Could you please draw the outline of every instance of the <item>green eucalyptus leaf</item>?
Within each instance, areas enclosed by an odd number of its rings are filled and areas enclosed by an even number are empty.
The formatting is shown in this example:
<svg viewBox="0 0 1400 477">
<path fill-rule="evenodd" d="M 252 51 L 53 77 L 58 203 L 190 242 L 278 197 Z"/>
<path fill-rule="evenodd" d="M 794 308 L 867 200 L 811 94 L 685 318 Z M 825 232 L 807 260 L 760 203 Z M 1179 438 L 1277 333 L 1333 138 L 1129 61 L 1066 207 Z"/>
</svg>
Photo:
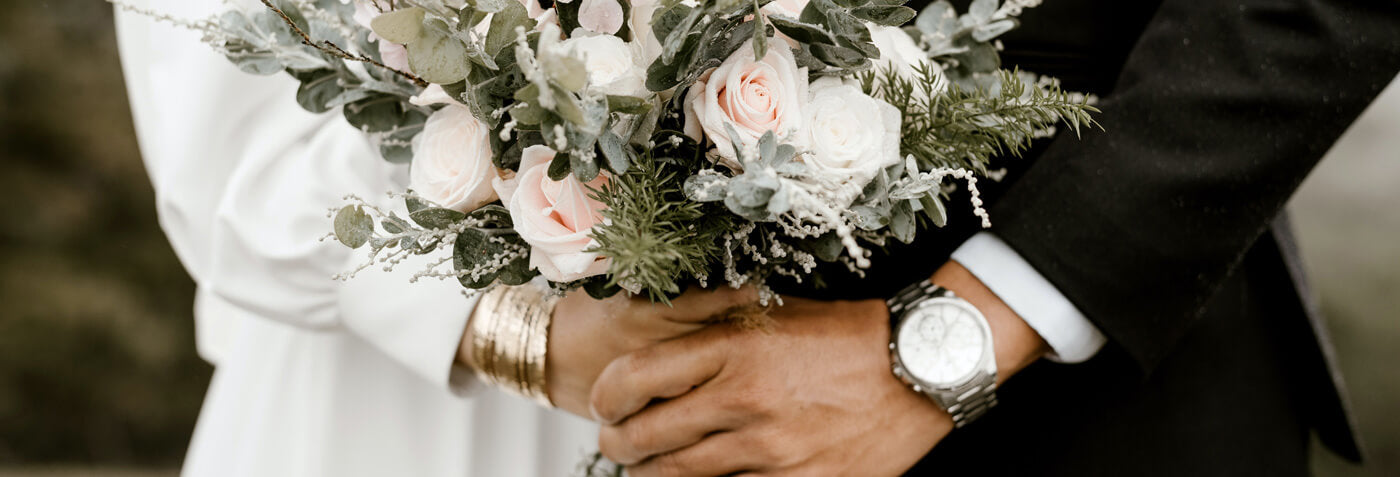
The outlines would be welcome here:
<svg viewBox="0 0 1400 477">
<path fill-rule="evenodd" d="M 770 130 L 764 133 L 759 139 L 758 146 L 759 157 L 761 162 L 766 166 L 772 167 L 771 160 L 776 159 L 778 143 L 775 134 Z"/>
<path fill-rule="evenodd" d="M 881 25 L 898 27 L 915 18 L 916 13 L 913 9 L 900 5 L 876 5 L 852 9 L 850 14 L 857 18 Z"/>
<path fill-rule="evenodd" d="M 432 207 L 430 208 L 424 208 L 410 213 L 409 218 L 421 226 L 430 229 L 445 229 L 456 223 L 465 219 L 467 215 L 461 212 L 455 210 L 443 208 Z"/>
<path fill-rule="evenodd" d="M 520 6 L 520 2 L 512 0 L 469 0 L 467 4 L 479 11 L 487 13 L 497 13 L 509 8 L 512 4 Z"/>
<path fill-rule="evenodd" d="M 919 198 L 921 207 L 925 214 L 933 223 L 936 227 L 944 227 L 947 222 L 947 212 L 942 200 L 934 194 L 929 194 Z"/>
<path fill-rule="evenodd" d="M 547 170 L 547 175 L 551 180 L 560 181 L 567 177 L 571 172 L 570 156 L 566 154 L 558 154 L 552 160 Z"/>
<path fill-rule="evenodd" d="M 653 18 L 650 24 L 655 38 L 662 39 L 667 38 L 676 28 L 680 26 L 691 13 L 692 9 L 688 6 L 683 4 L 678 4 L 668 8 L 660 9 L 653 14 Z"/>
<path fill-rule="evenodd" d="M 405 220 L 396 216 L 392 212 L 390 215 L 381 220 L 380 226 L 387 232 L 391 234 L 400 234 L 412 229 L 412 226 Z"/>
<path fill-rule="evenodd" d="M 876 231 L 889 225 L 890 221 L 890 211 L 882 207 L 863 205 L 855 205 L 849 209 L 852 214 L 852 222 L 857 226 L 864 230 L 871 231 Z"/>
<path fill-rule="evenodd" d="M 351 248 L 358 248 L 364 245 L 373 234 L 374 223 L 371 217 L 358 205 L 347 205 L 339 210 L 334 218 L 334 232 L 338 241 Z"/>
<path fill-rule="evenodd" d="M 705 9 L 688 9 L 687 13 L 667 36 L 661 37 L 663 50 L 659 59 L 668 64 L 674 62 L 684 47 L 696 33 L 690 29 L 698 22 L 705 12 Z"/>
<path fill-rule="evenodd" d="M 516 28 L 521 27 L 528 31 L 534 27 L 534 21 L 529 18 L 526 8 L 519 2 L 514 0 L 476 0 L 480 2 L 498 2 L 502 4 L 501 9 L 495 12 L 491 19 L 485 42 L 485 52 L 492 56 L 498 55 L 501 51 L 512 46 L 517 38 Z"/>
<path fill-rule="evenodd" d="M 385 142 L 379 145 L 379 149 L 381 157 L 388 162 L 398 164 L 406 164 L 412 162 L 413 153 L 410 145 Z"/>
<path fill-rule="evenodd" d="M 968 9 L 968 16 L 975 20 L 975 24 L 981 24 L 990 19 L 997 9 L 999 4 L 999 0 L 974 0 Z"/>
<path fill-rule="evenodd" d="M 419 40 L 407 45 L 409 64 L 414 73 L 430 83 L 441 84 L 451 84 L 465 80 L 471 69 L 471 61 L 468 54 L 468 47 L 460 39 L 440 31 L 425 28 L 425 33 Z"/>
<path fill-rule="evenodd" d="M 394 130 L 406 120 L 406 110 L 402 102 L 404 98 L 380 94 L 376 94 L 344 106 L 343 113 L 348 122 L 357 128 L 367 132 L 386 132 Z"/>
<path fill-rule="evenodd" d="M 746 173 L 732 179 L 729 183 L 727 199 L 733 199 L 738 204 L 744 207 L 757 208 L 766 208 L 769 201 L 778 191 L 781 187 L 781 183 L 776 176 L 757 173 Z"/>
<path fill-rule="evenodd" d="M 649 111 L 651 106 L 649 102 L 645 99 L 632 96 L 607 95 L 607 106 L 610 111 L 626 114 L 644 114 Z"/>
<path fill-rule="evenodd" d="M 527 254 L 510 262 L 500 270 L 497 278 L 502 284 L 510 286 L 522 285 L 529 282 L 535 277 L 539 275 L 539 272 L 530 266 L 529 255 Z M 504 239 L 515 245 L 528 248 L 528 244 L 517 234 L 503 235 Z"/>
<path fill-rule="evenodd" d="M 518 103 L 510 109 L 510 115 L 516 122 L 522 125 L 538 125 L 543 121 L 547 112 L 536 103 L 523 103 Z"/>
<path fill-rule="evenodd" d="M 822 27 L 787 19 L 782 17 L 774 16 L 768 18 L 776 29 L 799 43 L 808 44 L 820 43 L 830 45 L 836 45 L 835 38 L 826 30 Z"/>
<path fill-rule="evenodd" d="M 423 23 L 427 11 L 419 7 L 411 7 L 404 9 L 389 11 L 374 18 L 371 22 L 371 28 L 375 34 L 386 41 L 406 45 L 416 42 L 423 38 L 425 31 Z"/>
<path fill-rule="evenodd" d="M 894 203 L 891 211 L 890 228 L 896 239 L 904 243 L 911 243 L 915 238 L 917 227 L 914 212 L 910 201 L 906 200 L 899 200 Z"/>
<path fill-rule="evenodd" d="M 601 171 L 597 160 L 594 158 L 581 157 L 577 154 L 568 154 L 571 173 L 580 181 L 585 183 L 591 181 L 597 177 Z"/>
<path fill-rule="evenodd" d="M 951 38 L 957 23 L 956 9 L 946 0 L 939 0 L 928 5 L 920 12 L 915 21 L 915 26 L 924 33 L 941 35 L 946 38 Z"/>
<path fill-rule="evenodd" d="M 666 63 L 662 58 L 658 58 L 649 65 L 647 72 L 647 78 L 646 85 L 649 91 L 656 92 L 665 91 L 680 84 L 677 74 L 682 71 L 680 62 Z M 280 63 L 277 70 L 280 71 Z"/>
<path fill-rule="evenodd" d="M 686 197 L 698 202 L 711 202 L 723 200 L 728 196 L 728 183 L 729 179 L 718 174 L 697 174 L 688 177 L 684 183 L 683 188 Z"/>
<path fill-rule="evenodd" d="M 294 75 L 301 83 L 298 89 L 296 97 L 297 101 L 304 109 L 313 113 L 323 113 L 332 109 L 331 102 L 338 96 L 345 91 L 339 83 L 339 73 L 335 70 L 327 69 L 298 73 Z"/>
<path fill-rule="evenodd" d="M 453 259 L 454 269 L 460 272 L 472 270 L 490 263 L 505 251 L 501 244 L 491 241 L 487 233 L 479 229 L 469 228 L 458 234 L 456 238 L 453 249 Z M 499 269 L 478 276 L 474 279 L 469 274 L 459 274 L 458 280 L 465 287 L 475 289 L 483 288 L 492 284 L 500 274 Z"/>
<path fill-rule="evenodd" d="M 560 55 L 545 55 L 541 60 L 541 66 L 557 85 L 570 92 L 579 92 L 586 86 L 588 74 L 586 65 L 579 59 L 572 56 Z"/>
<path fill-rule="evenodd" d="M 805 249 L 812 253 L 820 260 L 826 262 L 833 262 L 839 259 L 844 251 L 844 246 L 839 236 L 833 232 L 829 232 L 814 239 L 804 240 L 802 243 Z"/>
<path fill-rule="evenodd" d="M 479 221 L 486 226 L 501 228 L 509 228 L 513 227 L 513 222 L 510 216 L 509 210 L 502 206 L 497 204 L 488 204 L 477 209 L 467 214 L 470 217 Z"/>
<path fill-rule="evenodd" d="M 432 203 L 414 195 L 405 195 L 405 205 L 410 214 L 424 209 L 437 207 Z"/>
<path fill-rule="evenodd" d="M 979 26 L 973 30 L 972 36 L 976 41 L 983 42 L 987 42 L 1003 34 L 1012 30 L 1018 26 L 1018 22 L 1014 19 L 1005 19 Z"/>
<path fill-rule="evenodd" d="M 816 44 L 811 44 L 810 48 L 813 55 L 824 63 L 838 67 L 852 69 L 861 67 L 869 62 L 867 57 L 859 51 L 847 47 Z"/>
<path fill-rule="evenodd" d="M 626 145 L 622 138 L 618 137 L 613 131 L 606 131 L 598 137 L 598 145 L 603 157 L 605 158 L 609 169 L 616 173 L 621 173 L 626 172 L 630 164 L 630 158 L 628 154 Z"/>
<path fill-rule="evenodd" d="M 486 18 L 487 13 L 476 10 L 470 3 L 462 7 L 458 12 L 458 20 L 457 27 L 459 31 L 473 28 Z"/>
<path fill-rule="evenodd" d="M 586 120 L 584 114 L 583 107 L 579 104 L 579 100 L 571 93 L 559 87 L 553 87 L 551 92 L 554 96 L 555 108 L 555 113 L 564 120 L 576 125 L 584 125 Z"/>
<path fill-rule="evenodd" d="M 984 73 L 992 73 L 1000 70 L 1001 62 L 998 54 L 995 48 L 989 44 L 981 43 L 973 46 L 965 52 L 954 56 L 959 62 L 957 68 L 967 74 Z"/>
</svg>

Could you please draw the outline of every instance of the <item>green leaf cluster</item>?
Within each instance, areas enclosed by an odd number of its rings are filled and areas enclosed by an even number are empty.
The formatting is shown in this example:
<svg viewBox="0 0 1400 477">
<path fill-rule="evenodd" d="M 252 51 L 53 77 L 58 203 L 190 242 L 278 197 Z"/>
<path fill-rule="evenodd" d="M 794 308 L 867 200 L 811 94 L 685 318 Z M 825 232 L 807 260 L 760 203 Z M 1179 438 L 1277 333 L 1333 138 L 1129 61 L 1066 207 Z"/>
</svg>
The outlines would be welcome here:
<svg viewBox="0 0 1400 477">
<path fill-rule="evenodd" d="M 773 15 L 769 19 L 777 29 L 802 44 L 803 53 L 839 72 L 853 72 L 868 69 L 873 59 L 879 58 L 880 54 L 873 42 L 866 22 L 889 26 L 899 26 L 914 18 L 915 11 L 903 5 L 904 0 L 811 0 L 796 19 Z"/>
<path fill-rule="evenodd" d="M 732 213 L 749 221 L 762 222 L 773 222 L 781 215 L 791 211 L 791 191 L 785 177 L 800 177 L 805 175 L 806 167 L 795 160 L 798 150 L 790 144 L 779 144 L 773 132 L 769 131 L 760 137 L 755 157 L 746 157 L 741 149 L 739 160 L 745 167 L 741 172 L 731 177 L 709 170 L 686 177 L 683 189 L 691 200 L 699 202 L 722 202 Z M 733 144 L 741 144 L 740 140 L 736 137 Z M 737 135 L 730 127 L 730 135 Z"/>
<path fill-rule="evenodd" d="M 1025 75 L 1012 71 L 998 71 L 994 87 L 969 89 L 954 87 L 940 93 L 931 90 L 930 85 L 938 81 L 938 73 L 930 66 L 924 66 L 915 78 L 905 78 L 893 71 L 869 72 L 862 77 L 868 93 L 898 108 L 903 116 L 901 154 L 914 156 L 924 170 L 942 167 L 969 169 L 981 173 L 992 156 L 1006 154 L 1017 156 L 1030 146 L 1036 132 L 1044 130 L 1062 121 L 1078 134 L 1081 127 L 1098 125 L 1091 116 L 1099 110 L 1090 104 L 1086 97 L 1069 94 L 1052 82 L 1029 82 Z"/>
<path fill-rule="evenodd" d="M 1001 68 L 1000 58 L 993 41 L 997 38 L 1019 26 L 1019 21 L 1001 11 L 1002 0 L 974 0 L 966 13 L 959 15 L 951 4 L 945 0 L 940 0 L 930 4 L 921 11 L 914 22 L 914 31 L 918 32 L 930 56 L 951 66 L 945 73 L 954 83 L 966 88 L 989 88 L 998 83 L 997 74 Z"/>
<path fill-rule="evenodd" d="M 647 87 L 652 91 L 664 91 L 674 88 L 684 89 L 711 68 L 717 66 L 746 43 L 756 38 L 765 38 L 770 35 L 769 26 L 757 21 L 746 21 L 745 17 L 758 11 L 759 2 L 712 1 L 693 6 L 678 2 L 659 9 L 653 17 L 652 31 L 662 44 L 662 53 L 647 69 Z"/>
</svg>

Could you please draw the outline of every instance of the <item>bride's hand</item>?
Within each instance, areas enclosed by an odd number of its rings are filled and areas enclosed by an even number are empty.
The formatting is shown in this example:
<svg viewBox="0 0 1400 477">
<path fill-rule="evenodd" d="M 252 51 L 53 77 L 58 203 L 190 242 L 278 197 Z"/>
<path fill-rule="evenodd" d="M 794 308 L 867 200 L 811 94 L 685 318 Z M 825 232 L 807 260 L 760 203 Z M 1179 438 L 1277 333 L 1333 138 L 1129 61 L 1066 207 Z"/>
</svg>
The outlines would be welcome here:
<svg viewBox="0 0 1400 477">
<path fill-rule="evenodd" d="M 592 419 L 588 401 L 593 384 L 603 369 L 617 357 L 703 328 L 707 321 L 724 315 L 727 310 L 757 302 L 757 295 L 752 288 L 736 289 L 723 287 L 714 291 L 692 289 L 673 301 L 673 306 L 653 302 L 644 298 L 630 298 L 619 295 L 603 300 L 595 300 L 582 291 L 572 292 L 561 299 L 554 312 L 548 340 L 547 371 L 547 391 L 554 404 L 561 409 Z"/>
</svg>

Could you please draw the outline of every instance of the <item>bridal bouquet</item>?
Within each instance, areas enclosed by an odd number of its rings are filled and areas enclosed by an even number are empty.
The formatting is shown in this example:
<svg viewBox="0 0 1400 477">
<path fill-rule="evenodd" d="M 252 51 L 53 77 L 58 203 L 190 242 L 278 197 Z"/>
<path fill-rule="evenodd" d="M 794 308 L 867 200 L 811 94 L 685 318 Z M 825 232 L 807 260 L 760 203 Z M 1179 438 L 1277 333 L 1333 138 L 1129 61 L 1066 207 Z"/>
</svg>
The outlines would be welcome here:
<svg viewBox="0 0 1400 477">
<path fill-rule="evenodd" d="M 377 208 L 357 198 L 334 214 L 334 237 L 346 246 L 371 250 L 366 266 L 392 266 L 410 255 L 452 251 L 418 276 L 455 277 L 466 289 L 521 284 L 541 275 L 559 290 L 582 288 L 599 298 L 624 290 L 665 302 L 691 284 L 763 285 L 773 275 L 815 282 L 818 262 L 839 262 L 856 274 L 869 264 L 869 247 L 913 240 L 920 231 L 945 224 L 948 191 L 965 183 L 975 213 L 989 224 L 975 185 L 993 154 L 1019 154 L 1035 138 L 1052 134 L 1060 122 L 1077 130 L 1093 123 L 1089 98 L 1062 91 L 1053 79 L 1000 69 L 998 36 L 1017 26 L 1016 15 L 1039 0 L 976 0 L 963 15 L 941 0 L 917 13 L 897 0 L 555 0 L 333 0 L 260 0 L 263 4 L 185 26 L 203 30 L 206 40 L 248 74 L 288 73 L 302 83 L 295 99 L 310 112 L 338 110 L 376 145 L 386 161 L 410 163 L 410 189 L 398 211 Z"/>
</svg>

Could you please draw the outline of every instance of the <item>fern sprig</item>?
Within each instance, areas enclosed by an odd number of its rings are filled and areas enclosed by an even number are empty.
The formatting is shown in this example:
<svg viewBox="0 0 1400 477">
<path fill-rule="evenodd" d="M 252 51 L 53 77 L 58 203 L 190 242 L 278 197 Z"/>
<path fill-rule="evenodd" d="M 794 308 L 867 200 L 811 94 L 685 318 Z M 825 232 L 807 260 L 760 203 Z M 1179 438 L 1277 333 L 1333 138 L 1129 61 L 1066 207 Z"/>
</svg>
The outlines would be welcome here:
<svg viewBox="0 0 1400 477">
<path fill-rule="evenodd" d="M 722 235 L 736 227 L 730 214 L 714 213 L 714 205 L 692 201 L 684 196 L 681 166 L 656 160 L 646 151 L 627 172 L 611 178 L 607 187 L 594 191 L 595 197 L 606 206 L 603 223 L 593 228 L 593 236 L 598 244 L 593 250 L 612 259 L 609 284 L 645 294 L 655 301 L 667 303 L 682 291 L 682 284 L 703 280 L 722 252 L 719 243 Z"/>
<path fill-rule="evenodd" d="M 965 168 L 984 173 L 990 157 L 1006 154 L 1019 157 L 1031 144 L 1033 139 L 1046 134 L 1057 124 L 1063 122 L 1078 135 L 1084 127 L 1099 127 L 1091 114 L 1099 112 L 1087 97 L 1066 92 L 1053 82 L 1027 83 L 1020 72 L 1003 70 L 997 73 L 998 79 L 992 88 L 949 86 L 941 91 L 937 85 L 948 83 L 934 64 L 917 67 L 913 78 L 901 75 L 891 69 L 866 72 L 860 77 L 868 94 L 887 102 L 899 109 L 903 117 L 901 153 L 915 157 L 922 168 Z"/>
</svg>

